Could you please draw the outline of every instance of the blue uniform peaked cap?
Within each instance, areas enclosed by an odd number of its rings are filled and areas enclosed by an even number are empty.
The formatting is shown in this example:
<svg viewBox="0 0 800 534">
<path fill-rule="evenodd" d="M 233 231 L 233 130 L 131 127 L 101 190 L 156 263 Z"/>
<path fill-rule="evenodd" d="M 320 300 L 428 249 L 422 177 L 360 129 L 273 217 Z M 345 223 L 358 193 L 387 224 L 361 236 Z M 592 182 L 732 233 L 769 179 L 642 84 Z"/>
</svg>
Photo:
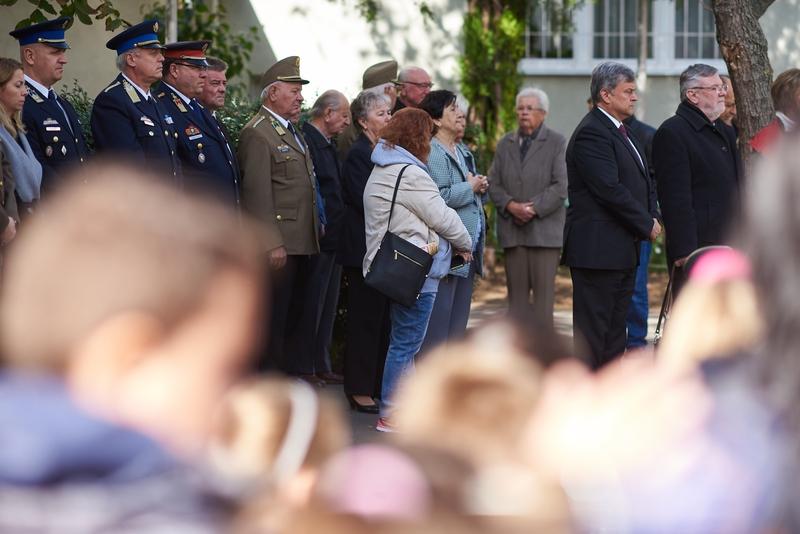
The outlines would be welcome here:
<svg viewBox="0 0 800 534">
<path fill-rule="evenodd" d="M 65 39 L 65 33 L 72 21 L 71 17 L 64 16 L 53 20 L 50 20 L 14 30 L 9 33 L 13 38 L 18 40 L 20 46 L 24 46 L 39 43 L 48 45 L 55 48 L 66 49 L 70 48 Z"/>
<path fill-rule="evenodd" d="M 148 20 L 130 27 L 113 37 L 106 43 L 106 47 L 117 52 L 117 56 L 135 48 L 164 48 L 159 41 L 157 33 L 159 24 L 157 20 Z"/>
</svg>

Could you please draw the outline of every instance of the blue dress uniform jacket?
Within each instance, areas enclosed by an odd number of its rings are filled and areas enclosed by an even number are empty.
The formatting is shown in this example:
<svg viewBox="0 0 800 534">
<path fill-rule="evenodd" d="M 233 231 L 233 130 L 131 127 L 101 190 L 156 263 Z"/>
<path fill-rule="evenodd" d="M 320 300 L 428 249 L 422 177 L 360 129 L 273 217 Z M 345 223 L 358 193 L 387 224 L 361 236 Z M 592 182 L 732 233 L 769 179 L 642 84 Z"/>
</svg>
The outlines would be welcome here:
<svg viewBox="0 0 800 534">
<path fill-rule="evenodd" d="M 59 97 L 60 108 L 58 104 L 42 94 L 30 84 L 26 84 L 29 91 L 23 109 L 23 119 L 26 129 L 26 135 L 35 156 L 42 166 L 42 193 L 46 194 L 58 187 L 60 177 L 72 167 L 84 163 L 90 154 L 78 115 L 71 104 L 65 99 Z"/>
<path fill-rule="evenodd" d="M 143 157 L 147 165 L 157 164 L 171 174 L 176 184 L 181 184 L 181 167 L 177 152 L 177 134 L 173 122 L 155 96 L 151 94 L 152 102 L 146 103 L 135 87 L 120 74 L 113 83 L 98 95 L 94 102 L 91 118 L 91 127 L 97 152 L 113 152 L 127 154 L 131 157 Z"/>
<path fill-rule="evenodd" d="M 215 119 L 195 101 L 196 111 L 188 106 L 178 93 L 165 83 L 161 83 L 155 92 L 157 98 L 173 121 L 173 125 L 177 133 L 177 142 L 178 154 L 184 174 L 184 183 L 188 185 L 192 181 L 202 181 L 202 186 L 206 186 L 221 200 L 226 204 L 233 207 L 238 206 L 239 200 L 239 171 L 233 148 L 229 146 Z"/>
</svg>

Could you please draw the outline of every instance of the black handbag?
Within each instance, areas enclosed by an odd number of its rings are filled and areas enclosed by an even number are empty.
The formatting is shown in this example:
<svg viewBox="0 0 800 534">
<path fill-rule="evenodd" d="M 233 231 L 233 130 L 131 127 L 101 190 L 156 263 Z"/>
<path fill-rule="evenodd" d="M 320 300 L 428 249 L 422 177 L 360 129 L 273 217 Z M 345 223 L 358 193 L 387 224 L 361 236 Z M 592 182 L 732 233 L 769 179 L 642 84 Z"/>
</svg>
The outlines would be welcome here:
<svg viewBox="0 0 800 534">
<path fill-rule="evenodd" d="M 418 297 L 433 262 L 433 257 L 421 248 L 400 237 L 389 231 L 390 224 L 401 177 L 409 165 L 405 165 L 398 175 L 393 194 L 387 225 L 387 230 L 383 237 L 365 277 L 365 283 L 390 299 L 410 308 Z"/>
</svg>

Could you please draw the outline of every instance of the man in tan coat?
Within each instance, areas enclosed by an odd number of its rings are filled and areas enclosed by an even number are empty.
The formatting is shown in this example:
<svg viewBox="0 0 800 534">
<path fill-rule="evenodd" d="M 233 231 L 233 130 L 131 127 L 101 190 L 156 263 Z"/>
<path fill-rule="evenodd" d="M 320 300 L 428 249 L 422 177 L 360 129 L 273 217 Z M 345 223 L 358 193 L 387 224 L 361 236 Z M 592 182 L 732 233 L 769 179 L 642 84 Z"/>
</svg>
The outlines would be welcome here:
<svg viewBox="0 0 800 534">
<path fill-rule="evenodd" d="M 566 141 L 562 135 L 543 125 L 549 106 L 547 95 L 539 89 L 525 88 L 517 96 L 516 107 L 518 130 L 508 134 L 498 142 L 494 160 L 489 172 L 490 196 L 498 210 L 497 231 L 500 245 L 504 248 L 510 309 L 513 313 L 525 315 L 529 312 L 532 291 L 534 317 L 543 324 L 552 324 L 553 316 L 555 276 L 557 270 L 565 220 L 565 199 L 567 195 L 567 175 L 565 159 Z"/>
<path fill-rule="evenodd" d="M 309 82 L 299 76 L 299 57 L 291 56 L 277 62 L 262 76 L 262 107 L 241 131 L 238 154 L 242 177 L 242 208 L 257 220 L 265 230 L 263 247 L 272 271 L 272 304 L 268 351 L 261 363 L 262 368 L 283 370 L 313 381 L 313 369 L 299 369 L 297 354 L 311 349 L 307 344 L 313 333 L 310 315 L 303 312 L 310 275 L 310 256 L 319 253 L 319 221 L 316 186 L 311 156 L 302 136 L 293 124 L 299 119 L 302 101 L 302 85 Z"/>
</svg>

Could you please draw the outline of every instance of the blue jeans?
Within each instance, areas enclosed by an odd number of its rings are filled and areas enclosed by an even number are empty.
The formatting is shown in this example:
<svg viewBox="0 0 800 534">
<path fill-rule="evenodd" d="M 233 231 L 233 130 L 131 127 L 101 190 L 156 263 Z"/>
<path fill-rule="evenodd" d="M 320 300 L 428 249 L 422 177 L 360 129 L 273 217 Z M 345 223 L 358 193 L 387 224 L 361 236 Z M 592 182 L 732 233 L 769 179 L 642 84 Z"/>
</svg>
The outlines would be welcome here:
<svg viewBox="0 0 800 534">
<path fill-rule="evenodd" d="M 649 262 L 652 246 L 650 241 L 641 241 L 639 265 L 637 269 L 633 295 L 626 318 L 627 336 L 626 348 L 630 349 L 645 346 L 647 345 L 646 339 L 648 327 L 648 316 L 649 312 L 647 287 Z"/>
<path fill-rule="evenodd" d="M 474 283 L 475 270 L 474 263 L 470 264 L 469 276 L 465 278 L 453 275 L 447 275 L 440 281 L 424 342 L 420 352 L 425 354 L 443 343 L 460 339 L 465 335 L 468 322 Z"/>
<path fill-rule="evenodd" d="M 382 387 L 381 416 L 386 417 L 390 414 L 393 397 L 398 382 L 405 376 L 413 372 L 414 366 L 414 358 L 419 351 L 424 339 L 436 296 L 436 293 L 422 293 L 412 307 L 407 307 L 395 302 L 391 302 L 390 307 L 391 328 L 390 341 L 384 368 Z"/>
</svg>

